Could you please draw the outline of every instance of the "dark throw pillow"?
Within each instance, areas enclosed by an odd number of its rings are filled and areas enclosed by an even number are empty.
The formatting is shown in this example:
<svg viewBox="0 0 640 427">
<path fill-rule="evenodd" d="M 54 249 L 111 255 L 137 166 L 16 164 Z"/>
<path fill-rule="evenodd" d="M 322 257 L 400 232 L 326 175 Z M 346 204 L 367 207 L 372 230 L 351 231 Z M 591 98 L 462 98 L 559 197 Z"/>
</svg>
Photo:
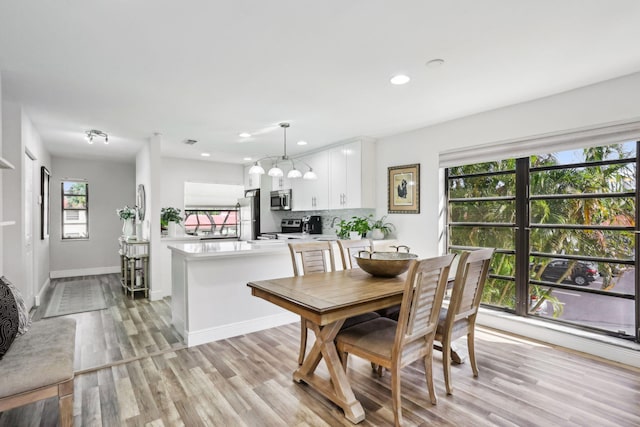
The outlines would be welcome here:
<svg viewBox="0 0 640 427">
<path fill-rule="evenodd" d="M 4 276 L 0 277 L 0 282 L 6 285 L 11 291 L 15 300 L 17 306 L 19 319 L 18 326 L 18 332 L 17 336 L 22 335 L 27 332 L 30 327 L 32 322 L 27 308 L 22 295 L 19 289 L 14 285 Z"/>
<path fill-rule="evenodd" d="M 18 331 L 19 318 L 17 305 L 11 289 L 4 283 L 0 280 L 0 360 L 6 354 L 15 338 Z"/>
</svg>

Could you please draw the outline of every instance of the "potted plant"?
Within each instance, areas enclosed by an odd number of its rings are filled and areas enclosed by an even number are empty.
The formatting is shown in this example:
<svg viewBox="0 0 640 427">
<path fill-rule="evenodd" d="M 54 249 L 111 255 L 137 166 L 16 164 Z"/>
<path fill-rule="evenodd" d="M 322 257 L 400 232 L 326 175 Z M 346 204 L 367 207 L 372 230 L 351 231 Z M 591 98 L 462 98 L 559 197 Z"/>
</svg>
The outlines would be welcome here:
<svg viewBox="0 0 640 427">
<path fill-rule="evenodd" d="M 161 208 L 161 227 L 168 229 L 168 236 L 176 236 L 176 227 L 182 220 L 181 215 L 180 217 L 181 210 L 176 208 L 171 207 Z"/>
<path fill-rule="evenodd" d="M 352 223 L 343 219 L 337 224 L 338 228 L 337 233 L 338 238 L 343 239 L 349 239 L 350 237 L 350 233 L 352 230 Z"/>
<path fill-rule="evenodd" d="M 124 207 L 116 210 L 116 212 L 120 219 L 123 220 L 123 226 L 122 233 L 124 237 L 128 238 L 134 234 L 134 229 L 133 222 L 136 216 L 136 208 L 125 205 Z"/>
<path fill-rule="evenodd" d="M 370 226 L 372 231 L 371 238 L 377 240 L 381 240 L 383 239 L 392 232 L 396 230 L 393 224 L 385 221 L 386 215 L 381 218 L 375 220 L 372 218 L 370 222 Z"/>
<path fill-rule="evenodd" d="M 359 236 L 358 238 L 363 238 L 366 236 L 367 232 L 371 230 L 370 223 L 370 219 L 371 215 L 368 217 L 358 217 L 356 216 L 352 217 L 351 226 L 351 231 L 357 232 Z M 353 240 L 353 235 L 352 238 Z"/>
</svg>

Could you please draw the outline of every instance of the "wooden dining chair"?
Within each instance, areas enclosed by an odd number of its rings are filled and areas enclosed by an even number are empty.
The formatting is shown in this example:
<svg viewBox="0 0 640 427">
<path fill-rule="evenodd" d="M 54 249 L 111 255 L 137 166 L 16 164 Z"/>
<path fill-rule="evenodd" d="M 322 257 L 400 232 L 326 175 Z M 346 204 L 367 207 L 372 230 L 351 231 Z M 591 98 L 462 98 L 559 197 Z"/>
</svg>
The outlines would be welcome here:
<svg viewBox="0 0 640 427">
<path fill-rule="evenodd" d="M 448 307 L 441 309 L 435 337 L 435 341 L 441 342 L 442 346 L 437 348 L 442 350 L 444 375 L 447 394 L 452 394 L 451 377 L 451 362 L 452 342 L 463 336 L 467 335 L 467 344 L 470 361 L 474 377 L 478 376 L 474 345 L 474 334 L 476 318 L 494 249 L 490 248 L 473 251 L 466 251 L 461 254 L 459 261 Z"/>
<path fill-rule="evenodd" d="M 370 252 L 373 251 L 373 242 L 369 239 L 363 239 L 361 240 L 339 240 L 337 241 L 341 254 L 343 269 L 358 268 L 357 262 L 354 257 L 358 255 L 360 251 L 366 251 Z"/>
<path fill-rule="evenodd" d="M 300 242 L 298 243 L 289 243 L 289 250 L 291 253 L 291 260 L 293 264 L 293 272 L 294 276 L 301 276 L 305 274 L 316 273 L 324 273 L 335 270 L 335 259 L 331 242 Z M 305 319 L 300 317 L 300 352 L 298 356 L 298 364 L 302 365 L 307 348 L 307 337 L 309 328 Z M 357 324 L 380 317 L 378 313 L 370 312 L 347 318 L 341 328 L 344 329 Z"/>
<path fill-rule="evenodd" d="M 395 425 L 402 424 L 400 385 L 400 369 L 419 359 L 424 361 L 426 380 L 431 404 L 437 403 L 432 374 L 432 364 L 433 344 L 439 313 L 446 287 L 450 267 L 455 255 L 451 254 L 419 261 L 412 260 L 407 276 L 398 321 L 382 317 L 350 327 L 340 332 L 336 338 L 337 346 L 345 371 L 347 367 L 348 355 L 352 354 L 368 360 L 391 371 L 392 401 Z"/>
</svg>

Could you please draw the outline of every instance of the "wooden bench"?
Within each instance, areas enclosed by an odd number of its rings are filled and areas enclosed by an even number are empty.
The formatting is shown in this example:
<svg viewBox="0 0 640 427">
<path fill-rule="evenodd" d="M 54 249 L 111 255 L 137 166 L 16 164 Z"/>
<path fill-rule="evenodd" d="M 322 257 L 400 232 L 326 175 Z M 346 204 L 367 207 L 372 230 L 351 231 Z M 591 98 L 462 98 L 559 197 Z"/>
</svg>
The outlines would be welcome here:
<svg viewBox="0 0 640 427">
<path fill-rule="evenodd" d="M 53 318 L 34 322 L 28 332 L 21 336 L 16 338 L 9 350 L 0 362 L 0 412 L 52 397 L 57 396 L 59 401 L 59 426 L 73 426 L 74 359 L 76 323 L 74 319 L 64 318 Z"/>
</svg>

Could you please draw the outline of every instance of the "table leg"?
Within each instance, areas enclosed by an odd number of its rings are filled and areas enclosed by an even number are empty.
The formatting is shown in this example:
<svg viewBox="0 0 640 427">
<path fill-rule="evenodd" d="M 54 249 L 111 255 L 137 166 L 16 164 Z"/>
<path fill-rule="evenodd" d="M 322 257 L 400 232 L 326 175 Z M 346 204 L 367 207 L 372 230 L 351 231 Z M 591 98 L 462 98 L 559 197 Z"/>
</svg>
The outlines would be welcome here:
<svg viewBox="0 0 640 427">
<path fill-rule="evenodd" d="M 303 381 L 313 387 L 317 391 L 343 409 L 346 418 L 353 423 L 358 423 L 364 420 L 365 415 L 361 403 L 356 399 L 342 365 L 334 343 L 334 339 L 343 323 L 344 319 L 322 327 L 307 321 L 314 332 L 316 338 L 313 346 L 303 364 L 293 374 L 294 381 L 298 382 Z M 324 358 L 331 379 L 321 378 L 314 373 L 319 363 Z"/>
</svg>

